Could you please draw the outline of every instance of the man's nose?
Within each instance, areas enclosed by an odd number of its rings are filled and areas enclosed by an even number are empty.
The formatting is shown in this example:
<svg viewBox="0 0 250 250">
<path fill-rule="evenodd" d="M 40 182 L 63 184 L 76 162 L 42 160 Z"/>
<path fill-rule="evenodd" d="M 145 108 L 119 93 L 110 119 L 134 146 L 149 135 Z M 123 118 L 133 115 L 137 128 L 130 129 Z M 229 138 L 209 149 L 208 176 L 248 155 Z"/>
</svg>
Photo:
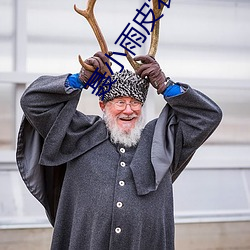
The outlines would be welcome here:
<svg viewBox="0 0 250 250">
<path fill-rule="evenodd" d="M 124 114 L 129 115 L 133 114 L 134 111 L 132 110 L 130 105 L 128 103 L 123 111 Z"/>
</svg>

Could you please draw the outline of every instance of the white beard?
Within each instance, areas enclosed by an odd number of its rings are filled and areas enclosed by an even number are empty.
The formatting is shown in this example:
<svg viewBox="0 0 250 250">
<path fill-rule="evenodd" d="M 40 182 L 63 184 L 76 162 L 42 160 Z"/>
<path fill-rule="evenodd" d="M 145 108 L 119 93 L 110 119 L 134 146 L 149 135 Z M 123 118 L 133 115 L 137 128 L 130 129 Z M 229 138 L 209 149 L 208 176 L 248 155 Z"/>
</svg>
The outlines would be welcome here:
<svg viewBox="0 0 250 250">
<path fill-rule="evenodd" d="M 135 124 L 135 127 L 133 128 L 128 132 L 122 131 L 122 130 L 117 124 L 116 116 L 114 119 L 107 110 L 106 112 L 105 110 L 103 117 L 104 120 L 107 128 L 110 133 L 110 136 L 111 142 L 121 144 L 126 147 L 130 147 L 135 146 L 138 144 L 141 134 L 142 130 L 144 126 L 144 121 L 142 113 L 139 118 Z"/>
</svg>

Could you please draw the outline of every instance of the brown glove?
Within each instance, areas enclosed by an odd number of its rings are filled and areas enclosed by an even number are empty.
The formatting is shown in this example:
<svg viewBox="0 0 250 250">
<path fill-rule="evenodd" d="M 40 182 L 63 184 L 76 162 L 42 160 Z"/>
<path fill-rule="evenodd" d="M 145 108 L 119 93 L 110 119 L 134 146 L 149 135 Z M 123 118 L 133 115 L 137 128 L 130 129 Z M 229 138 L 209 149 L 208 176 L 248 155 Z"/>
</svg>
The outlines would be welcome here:
<svg viewBox="0 0 250 250">
<path fill-rule="evenodd" d="M 102 74 L 104 74 L 105 72 L 109 73 L 110 72 L 108 68 L 105 63 L 108 62 L 108 58 L 106 57 L 104 53 L 100 52 L 98 52 L 94 54 L 94 56 L 89 58 L 85 60 L 85 64 L 86 63 L 93 66 L 96 70 L 97 66 L 99 68 L 98 72 Z M 89 78 L 90 78 L 93 73 L 92 71 L 87 70 L 82 67 L 79 74 L 79 78 L 83 84 L 87 83 Z M 106 76 L 108 74 L 104 75 Z"/>
<path fill-rule="evenodd" d="M 135 62 L 136 61 L 140 61 L 143 63 L 137 71 L 136 69 L 136 74 L 138 74 L 143 79 L 147 77 L 152 85 L 153 87 L 157 89 L 157 93 L 160 94 L 164 92 L 166 88 L 166 85 L 164 84 L 166 80 L 165 74 L 162 71 L 159 64 L 158 63 L 154 58 L 148 55 L 144 56 L 138 56 L 134 57 Z"/>
</svg>

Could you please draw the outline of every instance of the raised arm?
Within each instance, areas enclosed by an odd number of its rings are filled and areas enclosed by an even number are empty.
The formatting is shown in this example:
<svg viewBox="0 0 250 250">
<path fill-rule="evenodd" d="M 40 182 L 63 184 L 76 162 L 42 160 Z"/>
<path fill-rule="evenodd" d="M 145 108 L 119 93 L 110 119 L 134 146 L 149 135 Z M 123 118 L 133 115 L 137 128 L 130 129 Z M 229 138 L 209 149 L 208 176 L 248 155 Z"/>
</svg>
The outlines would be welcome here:
<svg viewBox="0 0 250 250">
<path fill-rule="evenodd" d="M 39 133 L 44 139 L 57 118 L 58 114 L 65 108 L 67 103 L 70 103 L 70 105 L 76 107 L 78 100 L 80 96 L 80 91 L 75 91 L 70 94 L 66 94 L 65 89 L 65 82 L 68 76 L 69 75 L 64 75 L 60 76 L 44 76 L 40 77 L 31 84 L 26 90 L 21 98 L 20 102 L 25 116 L 29 122 Z"/>
<path fill-rule="evenodd" d="M 184 169 L 195 152 L 208 138 L 212 134 L 219 124 L 222 118 L 222 112 L 218 105 L 208 97 L 199 91 L 193 89 L 189 86 L 185 84 L 179 84 L 185 91 L 178 95 L 170 97 L 164 97 L 173 110 L 177 121 L 176 129 L 175 134 L 175 151 L 174 155 L 172 172 L 173 176 L 173 180 L 175 180 L 181 172 Z"/>
<path fill-rule="evenodd" d="M 60 114 L 66 118 L 63 122 L 69 122 L 75 111 L 80 97 L 81 89 L 85 88 L 87 82 L 93 72 L 87 70 L 82 68 L 79 74 L 70 75 L 70 74 L 59 76 L 43 76 L 34 81 L 25 91 L 21 99 L 21 106 L 28 121 L 40 134 L 44 139 Z M 94 56 L 87 59 L 84 63 L 98 69 L 98 70 L 102 75 L 106 70 L 106 65 L 107 59 L 103 53 L 97 51 Z"/>
<path fill-rule="evenodd" d="M 173 180 L 175 180 L 188 163 L 195 152 L 205 141 L 209 137 L 219 124 L 222 118 L 222 112 L 218 105 L 208 97 L 199 91 L 192 89 L 189 85 L 174 82 L 162 72 L 159 64 L 155 59 L 147 55 L 148 56 L 140 56 L 133 58 L 137 61 L 140 61 L 144 64 L 135 72 L 143 78 L 147 78 L 151 84 L 157 91 L 158 94 L 162 94 L 169 106 L 170 106 L 176 120 L 174 127 L 174 138 L 172 138 L 174 145 L 174 151 L 171 170 L 172 169 Z M 171 138 L 166 138 L 166 140 L 171 140 Z"/>
</svg>

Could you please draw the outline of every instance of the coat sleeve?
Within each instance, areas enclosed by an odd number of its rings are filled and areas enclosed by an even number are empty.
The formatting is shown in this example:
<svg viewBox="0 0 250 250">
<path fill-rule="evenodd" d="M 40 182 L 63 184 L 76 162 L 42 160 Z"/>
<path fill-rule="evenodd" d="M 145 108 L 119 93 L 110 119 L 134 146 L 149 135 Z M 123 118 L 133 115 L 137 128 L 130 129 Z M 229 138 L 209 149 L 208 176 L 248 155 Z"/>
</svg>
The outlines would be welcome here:
<svg viewBox="0 0 250 250">
<path fill-rule="evenodd" d="M 172 109 L 176 117 L 177 124 L 175 129 L 174 154 L 172 168 L 172 177 L 173 181 L 175 180 L 186 166 L 192 157 L 195 152 L 208 138 L 213 132 L 219 124 L 222 118 L 222 112 L 218 105 L 208 97 L 202 93 L 198 91 L 193 89 L 189 86 L 185 84 L 180 84 L 185 90 L 185 92 L 177 96 L 171 97 L 164 97 Z"/>
<path fill-rule="evenodd" d="M 30 123 L 39 133 L 45 139 L 47 135 L 59 114 L 65 106 L 67 102 L 74 102 L 76 106 L 80 96 L 80 91 L 75 91 L 70 94 L 66 94 L 65 88 L 64 84 L 68 75 L 64 75 L 60 76 L 41 76 L 30 85 L 25 91 L 21 99 L 20 103 L 26 118 Z"/>
<path fill-rule="evenodd" d="M 68 162 L 96 145 L 106 139 L 107 135 L 103 121 L 99 116 L 94 116 L 86 115 L 76 110 L 81 92 L 80 90 L 76 90 L 69 94 L 66 93 L 65 86 L 65 82 L 67 75 L 53 77 L 51 76 L 44 76 L 39 78 L 30 85 L 24 93 L 21 99 L 21 106 L 24 112 L 26 118 L 29 122 L 42 137 L 44 141 L 40 158 L 39 163 L 46 166 L 56 166 Z M 99 131 L 101 135 L 97 135 L 96 131 Z"/>
</svg>

